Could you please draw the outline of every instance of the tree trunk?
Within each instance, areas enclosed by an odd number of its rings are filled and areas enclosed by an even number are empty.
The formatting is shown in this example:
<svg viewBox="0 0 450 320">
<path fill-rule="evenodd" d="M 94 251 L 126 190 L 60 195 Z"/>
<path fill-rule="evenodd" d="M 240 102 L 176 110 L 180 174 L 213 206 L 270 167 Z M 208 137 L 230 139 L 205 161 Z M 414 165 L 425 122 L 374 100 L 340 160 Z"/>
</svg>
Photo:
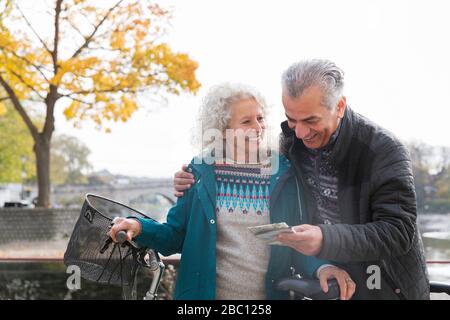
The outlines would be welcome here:
<svg viewBox="0 0 450 320">
<path fill-rule="evenodd" d="M 50 138 L 44 137 L 42 133 L 41 133 L 38 140 L 35 141 L 34 150 L 36 158 L 37 179 L 38 183 L 38 195 L 37 206 L 46 208 L 50 207 L 50 147 Z"/>
</svg>

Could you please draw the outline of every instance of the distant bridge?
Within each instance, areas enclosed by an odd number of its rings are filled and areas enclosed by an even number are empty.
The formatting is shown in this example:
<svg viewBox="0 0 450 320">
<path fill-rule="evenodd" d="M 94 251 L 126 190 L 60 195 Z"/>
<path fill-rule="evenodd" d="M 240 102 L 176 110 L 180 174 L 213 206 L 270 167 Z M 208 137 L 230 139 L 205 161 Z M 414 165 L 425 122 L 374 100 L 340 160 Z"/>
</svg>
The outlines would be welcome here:
<svg viewBox="0 0 450 320">
<path fill-rule="evenodd" d="M 159 194 L 168 200 L 175 201 L 175 198 L 173 194 L 173 179 L 156 179 L 152 181 L 140 183 L 122 183 L 99 185 L 75 185 L 57 186 L 52 189 L 52 203 L 56 204 L 65 202 L 69 199 L 83 199 L 86 193 L 92 193 L 102 196 L 127 204 L 137 201 L 141 198 L 148 198 L 153 197 Z"/>
</svg>

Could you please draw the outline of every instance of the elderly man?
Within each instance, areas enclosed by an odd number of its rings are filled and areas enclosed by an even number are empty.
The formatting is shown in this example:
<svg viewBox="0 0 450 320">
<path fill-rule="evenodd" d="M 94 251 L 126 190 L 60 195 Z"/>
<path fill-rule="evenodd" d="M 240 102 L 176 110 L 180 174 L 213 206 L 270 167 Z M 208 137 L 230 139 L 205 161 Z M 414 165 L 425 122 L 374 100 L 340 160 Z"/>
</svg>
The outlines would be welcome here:
<svg viewBox="0 0 450 320">
<path fill-rule="evenodd" d="M 343 72 L 330 60 L 309 60 L 294 64 L 284 72 L 282 80 L 282 98 L 287 120 L 281 124 L 282 128 L 281 150 L 295 166 L 297 177 L 306 191 L 304 197 L 311 219 L 310 224 L 292 227 L 296 233 L 279 235 L 278 240 L 302 253 L 333 261 L 349 272 L 356 284 L 354 299 L 429 299 L 429 286 L 422 243 L 416 222 L 417 215 L 415 193 L 410 159 L 406 147 L 387 131 L 350 109 L 343 94 L 344 82 Z M 179 192 L 185 189 L 185 173 L 177 172 L 175 182 L 175 189 Z"/>
</svg>

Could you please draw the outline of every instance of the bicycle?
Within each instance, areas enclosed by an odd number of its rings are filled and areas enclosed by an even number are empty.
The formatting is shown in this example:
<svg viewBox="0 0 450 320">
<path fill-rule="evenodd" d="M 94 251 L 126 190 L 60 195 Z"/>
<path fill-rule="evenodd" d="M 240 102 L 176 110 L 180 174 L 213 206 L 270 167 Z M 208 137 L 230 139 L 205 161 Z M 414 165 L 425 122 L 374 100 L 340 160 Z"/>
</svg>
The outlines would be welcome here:
<svg viewBox="0 0 450 320">
<path fill-rule="evenodd" d="M 117 235 L 117 243 L 113 242 L 108 233 L 115 217 L 124 217 L 137 216 L 152 219 L 141 212 L 114 200 L 92 194 L 87 194 L 78 219 L 76 223 L 64 255 L 64 262 L 66 266 L 77 266 L 80 270 L 81 278 L 103 284 L 122 286 L 122 299 L 127 300 L 137 299 L 137 277 L 139 269 L 144 269 L 152 273 L 152 282 L 143 299 L 148 300 L 155 300 L 157 296 L 157 291 L 165 269 L 165 265 L 160 259 L 158 252 L 150 248 L 140 247 L 133 241 L 126 241 L 126 232 L 120 231 Z"/>
<path fill-rule="evenodd" d="M 152 274 L 152 281 L 148 290 L 143 298 L 145 300 L 155 300 L 160 282 L 161 282 L 165 267 L 159 256 L 158 252 L 150 248 L 141 248 L 133 241 L 127 241 L 126 231 L 119 231 L 116 236 L 118 243 L 113 242 L 108 233 L 115 217 L 134 217 L 138 216 L 152 219 L 141 212 L 116 201 L 93 194 L 87 194 L 80 215 L 68 244 L 64 257 L 64 264 L 69 265 L 75 265 L 80 268 L 82 277 L 88 280 L 106 284 L 118 285 L 122 286 L 122 296 L 124 300 L 137 299 L 136 289 L 138 269 L 143 268 Z M 293 299 L 310 300 L 337 300 L 340 296 L 339 286 L 335 279 L 329 280 L 328 285 L 329 289 L 327 293 L 323 292 L 319 280 L 301 278 L 298 274 L 278 280 L 275 285 L 278 290 L 290 292 Z M 434 281 L 430 283 L 430 293 L 445 293 L 450 295 L 450 284 Z M 123 255 L 121 249 L 125 249 Z"/>
</svg>

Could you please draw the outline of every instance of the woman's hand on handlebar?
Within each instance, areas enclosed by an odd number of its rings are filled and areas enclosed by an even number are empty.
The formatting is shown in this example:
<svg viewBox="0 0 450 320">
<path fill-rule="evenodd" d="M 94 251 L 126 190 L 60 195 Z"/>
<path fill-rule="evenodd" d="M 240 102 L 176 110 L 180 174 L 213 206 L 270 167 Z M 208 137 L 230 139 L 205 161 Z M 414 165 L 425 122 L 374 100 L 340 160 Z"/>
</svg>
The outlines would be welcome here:
<svg viewBox="0 0 450 320">
<path fill-rule="evenodd" d="M 127 234 L 127 241 L 131 241 L 134 237 L 138 236 L 141 232 L 141 224 L 138 219 L 128 218 L 124 218 L 118 217 L 113 220 L 113 224 L 114 223 L 109 232 L 110 237 L 111 237 L 114 242 L 118 242 L 116 235 L 119 231 L 125 231 Z"/>
<path fill-rule="evenodd" d="M 349 300 L 353 295 L 357 286 L 350 276 L 346 271 L 335 266 L 331 266 L 327 266 L 320 270 L 318 277 L 319 277 L 321 287 L 324 292 L 328 292 L 328 287 L 327 280 L 334 278 L 337 280 L 340 290 L 341 300 Z"/>
</svg>

